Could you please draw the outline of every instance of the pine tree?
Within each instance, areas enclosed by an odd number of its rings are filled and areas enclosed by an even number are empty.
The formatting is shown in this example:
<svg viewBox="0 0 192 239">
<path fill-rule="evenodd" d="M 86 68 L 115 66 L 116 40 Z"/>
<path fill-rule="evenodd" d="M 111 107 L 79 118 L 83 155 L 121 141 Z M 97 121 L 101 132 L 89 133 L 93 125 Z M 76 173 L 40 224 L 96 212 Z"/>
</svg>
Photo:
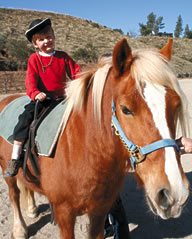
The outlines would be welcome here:
<svg viewBox="0 0 192 239">
<path fill-rule="evenodd" d="M 165 26 L 165 25 L 163 22 L 162 24 L 163 18 L 161 15 L 160 18 L 159 16 L 155 22 L 154 29 L 155 34 L 156 33 L 158 33 L 161 28 L 162 30 Z"/>
<path fill-rule="evenodd" d="M 165 27 L 164 25 L 166 24 L 162 23 L 163 19 L 163 17 L 161 16 L 156 19 L 156 15 L 152 12 L 147 16 L 147 20 L 148 19 L 146 24 L 140 23 L 139 22 L 140 30 L 140 34 L 143 36 L 150 35 L 153 31 L 156 35 L 159 31 L 159 30 Z"/>
<path fill-rule="evenodd" d="M 187 23 L 185 29 L 184 34 L 184 38 L 190 38 L 191 40 L 192 36 L 192 30 L 189 29 L 189 25 Z"/>
<path fill-rule="evenodd" d="M 175 37 L 179 38 L 181 35 L 183 31 L 182 24 L 182 19 L 180 14 L 178 17 L 178 18 L 175 29 L 174 34 Z"/>
<path fill-rule="evenodd" d="M 187 23 L 185 29 L 184 34 L 184 38 L 187 38 L 189 31 L 189 25 Z"/>
</svg>

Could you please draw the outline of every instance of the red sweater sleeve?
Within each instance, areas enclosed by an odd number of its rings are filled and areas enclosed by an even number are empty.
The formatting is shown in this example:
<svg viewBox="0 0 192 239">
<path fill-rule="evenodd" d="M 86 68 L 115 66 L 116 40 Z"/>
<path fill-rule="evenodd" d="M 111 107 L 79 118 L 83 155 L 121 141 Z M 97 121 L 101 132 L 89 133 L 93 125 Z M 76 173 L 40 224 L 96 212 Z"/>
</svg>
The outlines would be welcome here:
<svg viewBox="0 0 192 239">
<path fill-rule="evenodd" d="M 39 78 L 39 74 L 37 64 L 35 60 L 35 56 L 33 53 L 29 58 L 28 62 L 28 66 L 26 75 L 26 79 L 25 83 L 27 92 L 27 95 L 33 100 L 35 100 L 36 95 L 40 93 L 40 92 L 37 87 L 38 80 Z"/>
</svg>

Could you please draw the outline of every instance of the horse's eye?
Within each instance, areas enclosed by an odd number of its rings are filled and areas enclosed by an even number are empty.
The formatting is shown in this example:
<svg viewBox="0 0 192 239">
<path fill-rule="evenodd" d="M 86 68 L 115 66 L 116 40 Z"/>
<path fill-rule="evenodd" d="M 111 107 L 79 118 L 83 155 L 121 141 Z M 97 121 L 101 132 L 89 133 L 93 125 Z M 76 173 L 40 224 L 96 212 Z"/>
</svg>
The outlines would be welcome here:
<svg viewBox="0 0 192 239">
<path fill-rule="evenodd" d="M 125 106 L 122 105 L 120 106 L 122 111 L 125 115 L 129 115 L 133 113 Z"/>
</svg>

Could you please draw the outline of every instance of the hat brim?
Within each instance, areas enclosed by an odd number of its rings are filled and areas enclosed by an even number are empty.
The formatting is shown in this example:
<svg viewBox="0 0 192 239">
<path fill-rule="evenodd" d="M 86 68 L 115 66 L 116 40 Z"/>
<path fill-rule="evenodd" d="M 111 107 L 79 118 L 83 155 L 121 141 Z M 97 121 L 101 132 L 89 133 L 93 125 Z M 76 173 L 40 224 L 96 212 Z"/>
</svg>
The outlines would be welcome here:
<svg viewBox="0 0 192 239">
<path fill-rule="evenodd" d="M 25 35 L 30 42 L 32 42 L 32 36 L 39 31 L 48 25 L 52 26 L 51 25 L 51 20 L 48 18 L 46 18 L 46 19 L 42 21 L 33 27 L 29 29 L 25 32 Z"/>
</svg>

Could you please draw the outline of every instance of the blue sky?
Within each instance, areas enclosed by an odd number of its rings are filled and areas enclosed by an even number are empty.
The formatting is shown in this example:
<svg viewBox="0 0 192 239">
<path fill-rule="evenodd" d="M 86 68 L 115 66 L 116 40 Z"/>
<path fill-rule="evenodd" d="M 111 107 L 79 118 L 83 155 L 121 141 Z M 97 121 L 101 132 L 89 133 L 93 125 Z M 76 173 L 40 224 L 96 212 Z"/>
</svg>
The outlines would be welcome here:
<svg viewBox="0 0 192 239">
<path fill-rule="evenodd" d="M 162 16 L 163 18 L 163 23 L 165 23 L 165 27 L 162 31 L 170 32 L 174 32 L 177 20 L 179 15 L 181 15 L 183 22 L 183 29 L 188 24 L 191 31 L 192 29 L 192 0 L 131 0 L 133 1 L 127 0 L 70 0 L 67 1 L 63 0 L 34 0 L 30 1 L 22 0 L 0 0 L 0 7 L 7 8 L 14 8 L 34 10 L 43 11 L 49 11 L 58 13 L 65 14 L 93 21 L 105 26 L 109 27 L 113 29 L 117 28 L 122 30 L 125 34 L 130 31 L 135 32 L 139 34 L 139 23 L 143 23 L 146 24 L 149 13 L 153 12 L 157 17 Z"/>
</svg>

